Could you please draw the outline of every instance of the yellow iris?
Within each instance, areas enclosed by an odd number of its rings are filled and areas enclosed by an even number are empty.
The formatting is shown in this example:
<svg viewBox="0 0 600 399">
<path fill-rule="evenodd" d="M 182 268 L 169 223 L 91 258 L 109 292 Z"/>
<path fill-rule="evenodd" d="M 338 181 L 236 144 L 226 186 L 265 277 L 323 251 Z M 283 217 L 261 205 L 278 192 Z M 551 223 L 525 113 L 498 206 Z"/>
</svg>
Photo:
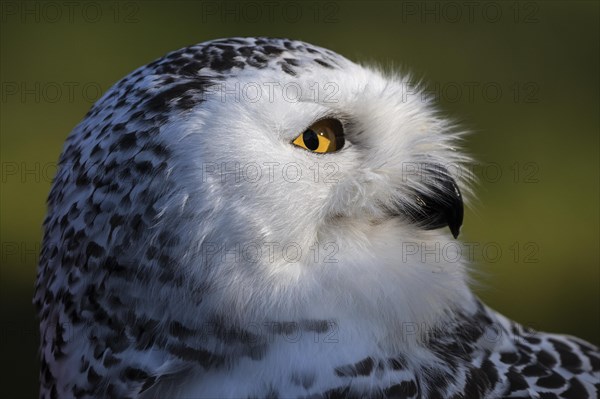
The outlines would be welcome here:
<svg viewBox="0 0 600 399">
<path fill-rule="evenodd" d="M 338 120 L 331 118 L 327 118 L 319 121 L 313 124 L 301 134 L 293 140 L 293 144 L 300 147 L 315 153 L 322 153 L 335 152 L 342 148 L 344 143 L 343 126 Z"/>
</svg>

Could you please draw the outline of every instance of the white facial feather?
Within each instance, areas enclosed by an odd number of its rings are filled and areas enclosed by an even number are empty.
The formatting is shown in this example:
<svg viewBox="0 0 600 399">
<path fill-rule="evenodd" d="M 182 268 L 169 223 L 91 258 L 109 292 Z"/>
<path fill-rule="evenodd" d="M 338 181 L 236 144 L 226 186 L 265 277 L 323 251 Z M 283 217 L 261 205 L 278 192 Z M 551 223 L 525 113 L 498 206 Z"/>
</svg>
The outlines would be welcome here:
<svg viewBox="0 0 600 399">
<path fill-rule="evenodd" d="M 171 177 L 186 189 L 187 206 L 202 216 L 203 220 L 181 221 L 179 203 L 166 210 L 162 223 L 172 223 L 178 237 L 197 237 L 191 242 L 206 254 L 219 250 L 209 267 L 193 262 L 188 265 L 198 285 L 210 281 L 225 287 L 211 295 L 205 310 L 228 314 L 242 326 L 250 322 L 272 320 L 352 317 L 376 322 L 391 342 L 400 342 L 398 322 L 432 323 L 466 297 L 463 261 L 423 263 L 421 253 L 406 255 L 407 244 L 419 246 L 434 242 L 452 243 L 449 232 L 425 232 L 401 220 L 386 220 L 386 209 L 401 200 L 410 204 L 419 185 L 419 168 L 426 163 L 462 166 L 466 158 L 456 150 L 457 138 L 450 125 L 441 119 L 419 93 L 407 96 L 406 91 L 414 92 L 406 80 L 382 75 L 379 71 L 347 62 L 342 70 L 292 77 L 269 70 L 255 71 L 228 81 L 207 96 L 202 108 L 164 127 L 164 135 L 175 139 L 172 148 L 177 157 Z M 342 151 L 329 154 L 316 154 L 289 144 L 295 137 L 319 118 L 334 115 L 345 121 L 346 145 Z M 332 87 L 333 95 L 295 101 L 281 87 L 298 87 L 308 98 L 315 93 L 310 87 Z M 260 87 L 264 92 L 252 103 L 239 94 L 244 87 Z M 286 247 L 296 262 L 288 263 L 284 258 Z M 262 256 L 258 262 L 245 262 L 254 257 L 258 251 Z M 269 92 L 269 82 L 277 82 L 279 87 Z M 321 252 L 315 261 L 316 247 Z"/>
</svg>

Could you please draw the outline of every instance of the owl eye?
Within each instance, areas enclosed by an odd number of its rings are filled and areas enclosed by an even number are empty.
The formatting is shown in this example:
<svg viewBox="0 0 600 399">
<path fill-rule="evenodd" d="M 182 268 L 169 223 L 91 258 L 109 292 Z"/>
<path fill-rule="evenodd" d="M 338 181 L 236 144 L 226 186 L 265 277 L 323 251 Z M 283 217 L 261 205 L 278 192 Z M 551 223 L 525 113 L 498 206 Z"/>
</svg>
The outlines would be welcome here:
<svg viewBox="0 0 600 399">
<path fill-rule="evenodd" d="M 342 123 L 336 119 L 328 118 L 316 122 L 305 130 L 304 132 L 294 139 L 292 143 L 297 146 L 316 153 L 328 153 L 340 150 L 344 144 L 344 135 Z"/>
</svg>

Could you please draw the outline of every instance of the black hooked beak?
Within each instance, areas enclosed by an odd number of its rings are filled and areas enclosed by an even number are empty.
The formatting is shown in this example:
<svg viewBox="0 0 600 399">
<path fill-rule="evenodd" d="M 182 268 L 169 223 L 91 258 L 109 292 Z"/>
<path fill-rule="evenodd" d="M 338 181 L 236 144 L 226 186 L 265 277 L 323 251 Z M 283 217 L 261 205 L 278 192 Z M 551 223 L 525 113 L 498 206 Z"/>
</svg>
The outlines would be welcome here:
<svg viewBox="0 0 600 399">
<path fill-rule="evenodd" d="M 448 226 L 455 239 L 458 237 L 463 220 L 464 209 L 462 196 L 458 186 L 455 181 L 450 175 L 446 168 L 433 164 L 423 168 L 424 184 L 427 189 L 422 192 L 415 193 L 415 203 L 411 205 L 408 214 L 409 219 L 426 230 L 432 230 Z"/>
</svg>

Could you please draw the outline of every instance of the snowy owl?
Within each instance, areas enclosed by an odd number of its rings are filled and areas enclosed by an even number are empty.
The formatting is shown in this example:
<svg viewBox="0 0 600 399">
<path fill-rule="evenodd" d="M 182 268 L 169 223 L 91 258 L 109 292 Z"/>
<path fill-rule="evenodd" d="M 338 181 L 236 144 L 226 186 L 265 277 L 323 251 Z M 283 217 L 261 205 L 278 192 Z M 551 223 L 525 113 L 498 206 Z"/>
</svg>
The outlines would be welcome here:
<svg viewBox="0 0 600 399">
<path fill-rule="evenodd" d="M 461 132 L 404 76 L 357 64 L 329 50 L 298 41 L 266 38 L 229 38 L 202 43 L 175 51 L 131 73 L 108 90 L 67 138 L 49 198 L 34 301 L 39 312 L 41 331 L 41 398 L 497 398 L 504 397 L 577 398 L 597 397 L 600 377 L 600 351 L 578 338 L 532 331 L 487 308 L 470 291 L 458 236 L 463 218 L 463 195 L 468 194 L 469 178 L 460 168 L 470 160 L 459 148 Z"/>
</svg>

